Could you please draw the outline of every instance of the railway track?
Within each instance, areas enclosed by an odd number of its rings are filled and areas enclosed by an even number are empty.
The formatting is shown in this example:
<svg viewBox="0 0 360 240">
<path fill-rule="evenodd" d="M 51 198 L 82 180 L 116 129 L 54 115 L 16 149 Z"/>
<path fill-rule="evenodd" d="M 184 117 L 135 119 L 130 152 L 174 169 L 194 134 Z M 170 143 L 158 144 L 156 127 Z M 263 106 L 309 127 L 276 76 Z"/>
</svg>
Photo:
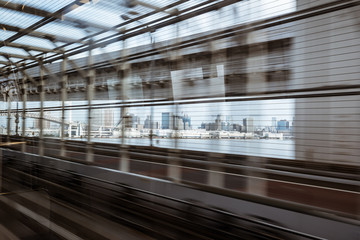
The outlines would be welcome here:
<svg viewBox="0 0 360 240">
<path fill-rule="evenodd" d="M 198 184 L 210 186 L 209 178 L 214 169 L 225 178 L 221 188 L 251 194 L 252 189 L 250 189 L 251 181 L 256 180 L 264 186 L 263 196 L 290 201 L 331 210 L 350 218 L 357 218 L 358 212 L 358 203 L 360 188 L 360 170 L 359 166 L 352 165 L 315 162 L 246 156 L 242 155 L 199 152 L 201 151 L 179 150 L 141 146 L 129 146 L 125 149 L 120 149 L 118 144 L 100 143 L 95 143 L 91 146 L 94 162 L 86 162 L 86 158 L 88 147 L 84 141 L 65 141 L 66 155 L 61 158 L 59 146 L 61 142 L 56 139 L 47 139 L 45 146 L 45 155 L 51 157 L 118 170 L 120 165 L 123 150 L 129 160 L 129 172 L 146 176 L 167 180 L 172 180 L 168 170 L 176 160 L 181 172 L 179 181 L 188 184 Z M 36 138 L 27 138 L 26 152 L 38 153 Z M 20 150 L 21 145 L 9 145 L 8 148 Z M 20 141 L 20 138 L 13 138 L 12 141 Z"/>
</svg>

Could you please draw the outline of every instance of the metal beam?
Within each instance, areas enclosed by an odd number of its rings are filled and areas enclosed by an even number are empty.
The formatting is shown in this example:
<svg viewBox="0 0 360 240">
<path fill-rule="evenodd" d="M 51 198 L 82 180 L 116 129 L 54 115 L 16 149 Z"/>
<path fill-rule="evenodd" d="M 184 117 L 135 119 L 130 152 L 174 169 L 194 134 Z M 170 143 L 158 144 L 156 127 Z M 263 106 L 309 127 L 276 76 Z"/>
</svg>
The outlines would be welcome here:
<svg viewBox="0 0 360 240">
<path fill-rule="evenodd" d="M 122 121 L 121 128 L 121 134 L 120 157 L 120 161 L 119 170 L 125 172 L 129 172 L 130 170 L 130 159 L 129 159 L 127 146 L 125 141 L 126 133 L 126 128 L 127 120 L 126 118 L 128 109 L 126 106 L 122 106 L 120 110 L 121 117 Z M 117 70 L 119 71 L 118 72 L 117 76 L 121 82 L 121 90 L 120 88 L 122 102 L 126 102 L 127 98 L 127 96 L 128 90 L 127 92 L 128 84 L 128 79 L 130 75 L 131 68 L 127 61 L 127 49 L 126 42 L 124 39 L 123 43 L 123 47 L 122 45 L 123 50 L 121 53 L 121 57 L 123 60 L 121 64 L 121 68 Z"/>
<path fill-rule="evenodd" d="M 0 53 L 0 56 L 3 56 L 7 58 L 7 59 L 12 58 L 17 58 L 22 59 L 29 60 L 33 59 L 29 56 L 22 55 L 16 54 L 4 53 Z"/>
<path fill-rule="evenodd" d="M 25 36 L 39 28 L 46 25 L 47 24 L 56 20 L 57 18 L 54 16 L 61 16 L 74 10 L 86 3 L 84 3 L 77 0 L 76 0 L 62 8 L 48 16 L 47 16 L 28 27 L 23 31 L 19 32 L 12 36 L 6 39 L 2 42 L 0 42 L 0 47 L 5 46 L 4 42 L 12 42 L 24 36 Z"/>
<path fill-rule="evenodd" d="M 52 42 L 57 41 L 67 43 L 80 43 L 85 44 L 88 42 L 76 39 L 60 36 L 55 35 L 41 32 L 35 31 L 33 31 L 26 29 L 6 24 L 1 24 L 0 27 L 3 29 L 10 31 L 21 33 L 26 33 L 24 34 L 33 37 L 45 39 L 52 41 Z M 5 40 L 6 44 L 8 45 L 10 41 Z"/>
<path fill-rule="evenodd" d="M 9 90 L 6 94 L 7 108 L 7 138 L 6 136 L 7 142 L 10 142 L 10 135 L 11 131 L 10 133 L 11 125 L 11 106 L 10 93 Z"/>
<path fill-rule="evenodd" d="M 27 32 L 25 33 L 28 33 L 23 35 L 25 35 L 42 38 L 45 38 L 52 41 L 53 42 L 56 40 L 67 43 L 63 46 L 59 47 L 55 46 L 56 49 L 61 49 L 66 46 L 68 46 L 74 43 L 88 44 L 88 42 L 83 40 L 93 37 L 103 33 L 107 31 L 104 30 L 99 32 L 88 36 L 85 38 L 74 40 L 53 35 L 49 34 L 41 33 L 42 32 L 33 31 L 33 27 L 32 29 L 22 29 L 17 27 L 1 24 L 0 27 L 3 27 L 11 31 L 15 31 L 21 33 Z M 151 14 L 155 14 L 160 11 L 165 11 L 165 10 L 183 3 L 188 1 L 190 0 L 179 0 L 176 2 L 168 5 L 164 7 L 159 9 L 130 20 L 125 23 L 120 24 L 113 27 L 112 30 L 114 30 L 129 23 L 140 20 L 141 19 L 153 15 Z M 66 9 L 71 5 L 70 3 L 67 7 L 63 8 L 64 12 L 68 12 L 72 10 L 73 9 L 67 10 Z M 123 29 L 120 29 L 119 33 L 123 33 Z M 7 39 L 11 41 L 15 40 L 12 38 Z M 72 50 L 75 50 L 79 48 L 80 47 L 77 47 Z M 162 19 L 158 19 L 160 20 L 164 20 L 163 17 Z M 75 5 L 78 7 L 77 3 Z"/>
<path fill-rule="evenodd" d="M 190 0 L 178 0 L 175 2 L 170 4 L 163 7 L 158 10 L 156 10 L 143 14 L 140 16 L 129 20 L 125 22 L 119 24 L 113 27 L 115 29 L 120 29 L 118 30 L 120 34 L 124 33 L 125 29 L 124 31 L 126 25 L 134 22 L 139 21 L 153 15 L 159 13 L 157 12 L 162 12 L 174 7 L 175 7 L 189 1 Z M 91 38 L 95 37 L 106 32 L 105 30 L 87 36 L 87 38 Z M 67 46 L 68 45 L 65 45 L 58 48 L 63 48 Z M 160 20 L 160 21 L 164 20 L 163 18 L 158 20 Z M 86 39 L 86 38 L 82 38 L 82 40 Z M 171 16 L 167 16 L 166 18 L 170 17 Z"/>
<path fill-rule="evenodd" d="M 39 127 L 40 130 L 39 135 L 39 140 L 38 153 L 40 156 L 44 156 L 44 133 L 43 129 L 44 125 L 44 103 L 45 99 L 44 84 L 45 86 L 44 79 L 44 73 L 43 64 L 40 60 L 39 64 L 40 66 L 40 71 L 39 76 L 40 74 L 40 79 L 38 87 L 40 91 L 40 108 Z"/>
<path fill-rule="evenodd" d="M 27 94 L 27 79 L 25 75 L 22 80 L 22 102 L 23 100 L 22 109 L 22 142 L 26 142 L 25 136 L 26 134 L 26 112 Z M 21 151 L 24 152 L 26 152 L 26 143 L 23 143 L 21 147 Z"/>
<path fill-rule="evenodd" d="M 38 62 L 41 67 L 44 71 L 45 72 L 46 72 L 48 76 L 50 76 L 54 77 L 56 81 L 60 82 L 61 81 L 57 75 L 52 73 L 43 63 L 42 65 L 42 58 L 37 58 L 34 56 L 29 52 L 28 53 L 29 55 L 33 60 Z"/>
<path fill-rule="evenodd" d="M 142 1 L 134 1 L 136 4 L 144 6 L 144 7 L 152 9 L 160 12 L 160 11 L 170 15 L 172 15 L 176 16 L 176 15 L 178 11 L 177 9 L 171 11 L 167 11 L 161 10 L 161 8 L 156 6 L 152 4 L 147 3 Z"/>
<path fill-rule="evenodd" d="M 113 43 L 122 41 L 129 38 L 140 35 L 144 33 L 148 32 L 152 29 L 159 29 L 167 26 L 173 24 L 175 24 L 184 20 L 189 19 L 196 16 L 233 4 L 243 0 L 228 0 L 226 1 L 218 2 L 200 9 L 195 10 L 182 15 L 178 17 L 169 19 L 170 20 L 160 22 L 147 28 L 140 29 L 135 31 L 135 28 L 129 29 L 134 31 L 120 35 L 118 33 L 107 37 L 106 41 L 102 39 L 95 42 L 94 44 L 90 45 L 77 47 L 69 51 L 64 55 L 67 57 L 88 51 L 91 49 L 93 49 L 106 46 Z M 59 60 L 62 56 L 57 56 L 50 60 L 46 60 L 43 62 Z M 191 8 L 181 11 L 182 12 L 190 11 L 196 7 L 191 7 Z M 130 21 L 137 20 L 138 19 L 134 18 L 134 19 Z"/>
<path fill-rule="evenodd" d="M 16 11 L 18 11 L 22 12 L 39 16 L 45 16 L 49 13 L 46 11 L 42 10 L 27 6 L 24 4 L 19 4 L 13 3 L 10 1 L 0 1 L 0 7 Z"/>
<path fill-rule="evenodd" d="M 61 51 L 60 50 L 56 50 L 40 47 L 16 43 L 10 42 L 5 44 L 7 45 L 5 46 L 11 47 L 25 49 L 23 50 L 27 51 L 31 50 L 36 51 L 48 53 L 53 52 L 57 53 L 61 53 Z"/>
<path fill-rule="evenodd" d="M 24 77 L 28 79 L 31 83 L 36 84 L 35 80 L 27 73 L 25 69 L 21 67 L 17 64 L 15 64 L 16 66 L 24 76 Z"/>
<path fill-rule="evenodd" d="M 66 119 L 65 112 L 65 108 L 67 96 L 67 89 L 66 91 L 67 81 L 68 77 L 66 73 L 67 65 L 67 60 L 68 59 L 64 58 L 61 65 L 61 84 L 60 82 L 61 90 L 61 133 L 60 135 L 61 139 L 60 154 L 61 156 L 65 156 L 66 154 L 65 135 L 65 117 Z M 68 127 L 71 128 L 71 125 Z"/>
<path fill-rule="evenodd" d="M 313 8 L 289 13 L 267 19 L 262 19 L 252 23 L 251 25 L 247 24 L 243 24 L 230 28 L 202 36 L 191 44 L 186 44 L 190 41 L 188 40 L 181 42 L 182 46 L 178 46 L 177 44 L 172 44 L 171 46 L 159 47 L 157 48 L 158 52 L 161 50 L 169 50 L 169 47 L 173 47 L 174 51 L 177 48 L 182 48 L 213 40 L 229 37 L 239 34 L 243 34 L 258 30 L 264 29 L 308 18 L 309 17 L 316 16 L 352 7 L 359 5 L 359 1 L 354 0 L 343 4 L 342 1 L 338 1 L 331 3 L 322 4 Z M 149 29 L 140 29 L 140 30 L 120 36 L 109 36 L 108 40 L 96 43 L 90 47 L 91 46 L 84 46 L 75 48 L 65 53 L 65 57 L 69 57 L 83 52 L 89 50 L 89 48 L 97 48 L 105 46 L 112 43 L 121 41 L 128 38 L 142 34 L 149 31 Z M 235 2 L 238 2 L 242 0 L 235 1 L 231 0 L 229 2 L 225 1 L 219 2 L 205 8 L 201 9 L 179 16 L 179 18 L 174 18 L 155 25 L 151 26 L 152 29 L 156 29 L 185 20 L 198 15 L 227 6 Z M 61 59 L 63 56 L 52 56 L 45 60 L 44 63 L 52 62 Z M 24 68 L 31 68 L 37 66 L 34 64 L 29 64 Z"/>
<path fill-rule="evenodd" d="M 94 161 L 94 157 L 91 138 L 92 117 L 93 112 L 92 107 L 92 103 L 94 95 L 94 86 L 96 70 L 93 68 L 93 54 L 91 48 L 89 51 L 88 61 L 89 71 L 88 69 L 87 84 L 87 93 L 88 107 L 89 105 L 88 112 L 88 120 L 87 127 L 88 125 L 87 134 L 87 139 L 86 150 L 87 148 L 86 155 L 86 161 L 88 162 L 92 162 Z"/>
<path fill-rule="evenodd" d="M 85 27 L 89 27 L 107 31 L 112 30 L 116 30 L 106 26 L 100 24 L 88 22 L 83 20 L 66 16 L 62 13 L 58 13 L 56 14 L 43 10 L 32 7 L 26 6 L 25 4 L 21 4 L 13 3 L 8 1 L 4 1 L 0 0 L 0 8 L 4 8 L 16 11 L 30 14 L 45 18 L 48 17 L 52 17 L 60 20 L 64 22 L 64 23 L 68 23 L 72 25 L 76 24 Z"/>
<path fill-rule="evenodd" d="M 68 61 L 72 66 L 80 75 L 83 79 L 87 80 L 88 74 L 76 64 L 76 62 L 70 59 L 68 59 Z"/>
</svg>

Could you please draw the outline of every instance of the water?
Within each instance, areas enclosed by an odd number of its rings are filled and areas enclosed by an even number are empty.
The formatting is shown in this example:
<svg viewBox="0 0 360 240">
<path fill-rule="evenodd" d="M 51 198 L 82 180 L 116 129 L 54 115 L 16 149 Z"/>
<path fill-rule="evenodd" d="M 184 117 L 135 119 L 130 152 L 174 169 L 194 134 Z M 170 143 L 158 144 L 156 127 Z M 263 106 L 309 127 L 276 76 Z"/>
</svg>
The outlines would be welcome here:
<svg viewBox="0 0 360 240">
<path fill-rule="evenodd" d="M 175 148 L 176 143 L 178 149 L 193 150 L 209 152 L 215 152 L 233 154 L 238 154 L 255 156 L 280 158 L 287 159 L 295 159 L 295 149 L 294 140 L 289 139 L 285 140 L 271 139 L 153 139 L 152 145 L 156 147 L 167 148 Z M 125 143 L 130 145 L 149 146 L 150 144 L 150 140 L 146 138 L 126 138 Z M 92 140 L 95 142 L 121 143 L 121 139 L 97 138 Z"/>
</svg>

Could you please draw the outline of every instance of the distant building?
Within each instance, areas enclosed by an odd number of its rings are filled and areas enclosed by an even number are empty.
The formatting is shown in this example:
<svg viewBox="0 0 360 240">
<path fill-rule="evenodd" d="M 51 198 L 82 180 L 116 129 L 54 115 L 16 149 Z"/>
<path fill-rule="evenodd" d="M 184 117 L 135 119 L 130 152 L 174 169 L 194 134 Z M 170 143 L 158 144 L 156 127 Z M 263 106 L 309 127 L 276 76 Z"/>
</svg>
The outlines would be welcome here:
<svg viewBox="0 0 360 240">
<path fill-rule="evenodd" d="M 207 131 L 212 131 L 216 130 L 216 124 L 214 123 L 202 123 L 200 128 L 203 129 L 205 129 Z"/>
<path fill-rule="evenodd" d="M 128 128 L 138 128 L 138 126 L 140 123 L 140 117 L 139 117 L 136 115 L 132 114 L 128 114 L 126 117 L 125 122 L 126 120 L 125 126 Z"/>
<path fill-rule="evenodd" d="M 144 124 L 143 128 L 146 129 L 159 129 L 159 122 L 154 122 L 151 117 L 152 116 L 148 115 L 144 122 Z"/>
<path fill-rule="evenodd" d="M 228 130 L 233 131 L 239 131 L 239 133 L 242 129 L 242 125 L 238 124 L 231 124 L 231 128 Z"/>
<path fill-rule="evenodd" d="M 281 120 L 277 122 L 277 130 L 280 131 L 289 130 L 290 126 L 289 121 L 285 120 Z"/>
<path fill-rule="evenodd" d="M 106 127 L 113 127 L 114 123 L 114 110 L 112 109 L 104 109 L 103 112 L 103 126 Z"/>
<path fill-rule="evenodd" d="M 125 128 L 130 128 L 132 127 L 133 115 L 131 114 L 124 116 L 123 122 L 125 126 Z"/>
<path fill-rule="evenodd" d="M 276 117 L 272 117 L 272 125 L 270 125 L 274 128 L 276 128 L 277 124 L 277 122 Z"/>
<path fill-rule="evenodd" d="M 179 116 L 173 116 L 173 121 L 172 121 L 174 125 L 174 126 L 171 127 L 171 129 L 180 130 L 184 130 L 184 125 L 183 118 Z"/>
<path fill-rule="evenodd" d="M 233 123 L 232 118 L 231 116 L 226 116 L 226 121 L 224 121 L 223 122 L 222 117 L 220 114 L 216 116 L 215 122 L 205 123 L 204 122 L 200 125 L 200 129 L 204 129 L 207 131 L 239 131 L 239 133 L 242 129 L 242 125 L 237 123 Z"/>
<path fill-rule="evenodd" d="M 222 118 L 221 114 L 218 114 L 215 120 L 215 124 L 216 126 L 214 130 L 222 130 Z"/>
<path fill-rule="evenodd" d="M 95 130 L 101 127 L 113 127 L 114 125 L 114 110 L 112 109 L 93 109 L 92 112 L 92 120 L 91 118 L 92 127 L 91 125 L 92 130 Z"/>
<path fill-rule="evenodd" d="M 184 115 L 182 119 L 183 121 L 183 125 L 184 125 L 183 129 L 187 130 L 191 129 L 191 119 L 188 115 Z"/>
<path fill-rule="evenodd" d="M 162 115 L 161 128 L 164 129 L 184 130 L 189 130 L 191 127 L 191 118 L 187 115 L 181 116 L 177 116 L 172 113 L 168 112 L 163 112 Z"/>
<path fill-rule="evenodd" d="M 149 129 L 150 127 L 150 123 L 151 119 L 150 121 L 150 116 L 148 115 L 144 122 L 144 129 Z"/>
<path fill-rule="evenodd" d="M 162 115 L 161 128 L 164 129 L 173 129 L 174 123 L 173 124 L 174 117 L 172 113 L 168 112 L 163 112 Z"/>
<path fill-rule="evenodd" d="M 242 130 L 247 133 L 251 133 L 254 132 L 254 123 L 253 118 L 249 117 L 250 118 L 244 118 L 243 121 L 243 128 Z"/>
</svg>

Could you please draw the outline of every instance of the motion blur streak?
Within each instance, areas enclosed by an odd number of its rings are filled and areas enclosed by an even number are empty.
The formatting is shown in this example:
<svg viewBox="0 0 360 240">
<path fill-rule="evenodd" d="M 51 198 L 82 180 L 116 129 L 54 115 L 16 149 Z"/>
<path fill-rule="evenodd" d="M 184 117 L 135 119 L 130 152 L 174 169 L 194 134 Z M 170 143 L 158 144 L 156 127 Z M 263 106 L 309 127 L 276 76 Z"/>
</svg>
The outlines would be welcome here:
<svg viewBox="0 0 360 240">
<path fill-rule="evenodd" d="M 61 1 L 41 0 L 0 1 L 0 239 L 217 239 L 360 239 L 360 8 L 360 0 L 140 0 L 65 0 Z"/>
</svg>

